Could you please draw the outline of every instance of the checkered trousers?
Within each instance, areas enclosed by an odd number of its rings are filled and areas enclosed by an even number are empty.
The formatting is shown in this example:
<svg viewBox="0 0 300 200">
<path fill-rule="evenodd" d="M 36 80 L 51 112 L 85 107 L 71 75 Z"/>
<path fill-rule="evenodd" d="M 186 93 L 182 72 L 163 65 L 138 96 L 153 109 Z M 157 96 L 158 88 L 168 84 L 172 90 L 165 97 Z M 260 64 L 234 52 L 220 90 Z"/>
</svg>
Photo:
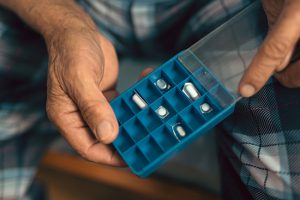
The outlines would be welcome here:
<svg viewBox="0 0 300 200">
<path fill-rule="evenodd" d="M 219 134 L 219 142 L 222 154 L 220 156 L 222 165 L 223 183 L 223 195 L 228 199 L 247 199 L 251 198 L 258 199 L 300 199 L 300 88 L 289 89 L 282 86 L 278 81 L 271 79 L 268 83 L 258 94 L 251 98 L 247 99 L 242 99 L 236 106 L 235 112 L 223 124 L 223 132 Z"/>
</svg>

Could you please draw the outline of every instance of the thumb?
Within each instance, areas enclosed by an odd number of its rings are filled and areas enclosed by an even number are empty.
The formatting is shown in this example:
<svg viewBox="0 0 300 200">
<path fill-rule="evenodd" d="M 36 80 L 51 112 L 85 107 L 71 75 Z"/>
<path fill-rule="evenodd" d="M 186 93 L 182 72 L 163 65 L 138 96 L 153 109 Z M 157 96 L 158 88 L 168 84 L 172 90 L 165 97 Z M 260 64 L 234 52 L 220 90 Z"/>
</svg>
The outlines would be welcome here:
<svg viewBox="0 0 300 200">
<path fill-rule="evenodd" d="M 288 60 L 291 56 L 294 48 L 299 38 L 300 32 L 300 28 L 298 18 L 299 13 L 297 9 L 299 8 L 299 1 L 290 1 L 290 3 L 286 4 L 277 22 L 269 33 L 262 45 L 259 49 L 256 55 L 249 66 L 240 82 L 239 91 L 243 97 L 249 97 L 253 95 L 261 89 L 274 72 L 279 71 L 286 67 L 288 63 L 287 58 Z"/>
<path fill-rule="evenodd" d="M 91 130 L 99 141 L 106 144 L 110 143 L 117 137 L 118 131 L 118 123 L 113 111 L 109 103 L 103 93 L 101 92 L 96 83 L 92 82 L 84 82 L 84 84 L 81 84 L 82 88 L 80 91 L 76 92 L 74 96 L 74 99 L 79 109 L 84 120 L 88 125 Z"/>
</svg>

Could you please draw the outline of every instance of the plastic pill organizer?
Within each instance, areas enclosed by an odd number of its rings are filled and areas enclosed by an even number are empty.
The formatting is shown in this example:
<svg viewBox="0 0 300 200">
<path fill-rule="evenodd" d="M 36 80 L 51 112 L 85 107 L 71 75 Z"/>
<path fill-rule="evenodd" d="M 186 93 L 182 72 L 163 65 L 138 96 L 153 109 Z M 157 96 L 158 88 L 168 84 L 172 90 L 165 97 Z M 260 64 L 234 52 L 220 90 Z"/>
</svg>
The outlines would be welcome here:
<svg viewBox="0 0 300 200">
<path fill-rule="evenodd" d="M 137 83 L 111 102 L 112 107 L 120 124 L 119 134 L 113 145 L 130 168 L 134 174 L 143 177 L 147 176 L 155 170 L 176 151 L 180 150 L 188 144 L 197 139 L 207 131 L 219 123 L 233 112 L 235 104 L 241 97 L 237 94 L 237 87 L 243 73 L 253 57 L 267 30 L 266 20 L 259 2 L 255 2 L 217 29 L 188 49 L 176 55 L 142 80 Z"/>
</svg>

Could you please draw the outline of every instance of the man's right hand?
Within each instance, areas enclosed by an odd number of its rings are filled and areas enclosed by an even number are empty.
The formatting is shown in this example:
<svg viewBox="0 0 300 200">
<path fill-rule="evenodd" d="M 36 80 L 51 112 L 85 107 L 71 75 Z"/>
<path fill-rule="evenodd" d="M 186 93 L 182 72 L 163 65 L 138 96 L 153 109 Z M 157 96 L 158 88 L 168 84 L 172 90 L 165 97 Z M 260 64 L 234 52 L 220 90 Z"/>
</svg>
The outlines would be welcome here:
<svg viewBox="0 0 300 200">
<path fill-rule="evenodd" d="M 270 30 L 265 40 L 252 61 L 252 62 L 241 80 L 239 90 L 242 96 L 249 97 L 258 92 L 264 85 L 271 76 L 275 73 L 275 77 L 286 87 L 300 87 L 300 61 L 296 59 L 294 63 L 289 64 L 297 43 L 300 37 L 300 0 L 263 0 L 262 2 L 268 18 Z"/>
</svg>

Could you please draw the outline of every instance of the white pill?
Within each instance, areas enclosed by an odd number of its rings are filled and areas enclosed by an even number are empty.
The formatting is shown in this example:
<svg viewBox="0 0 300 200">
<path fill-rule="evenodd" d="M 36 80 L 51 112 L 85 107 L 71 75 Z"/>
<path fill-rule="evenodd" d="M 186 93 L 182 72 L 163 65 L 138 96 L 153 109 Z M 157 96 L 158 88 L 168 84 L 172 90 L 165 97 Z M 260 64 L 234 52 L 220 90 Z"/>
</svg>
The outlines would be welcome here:
<svg viewBox="0 0 300 200">
<path fill-rule="evenodd" d="M 201 112 L 206 113 L 208 113 L 212 111 L 212 110 L 211 106 L 207 103 L 204 103 L 200 105 L 200 108 Z"/>
<path fill-rule="evenodd" d="M 191 99 L 195 101 L 196 100 L 200 97 L 200 94 L 193 84 L 190 82 L 186 83 L 185 83 L 183 88 L 183 92 Z"/>
<path fill-rule="evenodd" d="M 135 103 L 140 109 L 144 109 L 147 105 L 147 104 L 141 96 L 136 93 L 132 96 L 132 99 Z"/>
<path fill-rule="evenodd" d="M 157 87 L 162 90 L 164 90 L 168 89 L 168 85 L 165 80 L 161 79 L 158 79 L 156 82 Z"/>
<path fill-rule="evenodd" d="M 159 116 L 159 117 L 163 118 L 167 117 L 169 113 L 167 109 L 163 106 L 160 106 L 156 111 L 156 112 Z"/>
<path fill-rule="evenodd" d="M 186 136 L 186 132 L 185 131 L 181 125 L 177 125 L 175 128 L 176 132 L 180 135 L 178 136 L 185 137 Z"/>
</svg>

